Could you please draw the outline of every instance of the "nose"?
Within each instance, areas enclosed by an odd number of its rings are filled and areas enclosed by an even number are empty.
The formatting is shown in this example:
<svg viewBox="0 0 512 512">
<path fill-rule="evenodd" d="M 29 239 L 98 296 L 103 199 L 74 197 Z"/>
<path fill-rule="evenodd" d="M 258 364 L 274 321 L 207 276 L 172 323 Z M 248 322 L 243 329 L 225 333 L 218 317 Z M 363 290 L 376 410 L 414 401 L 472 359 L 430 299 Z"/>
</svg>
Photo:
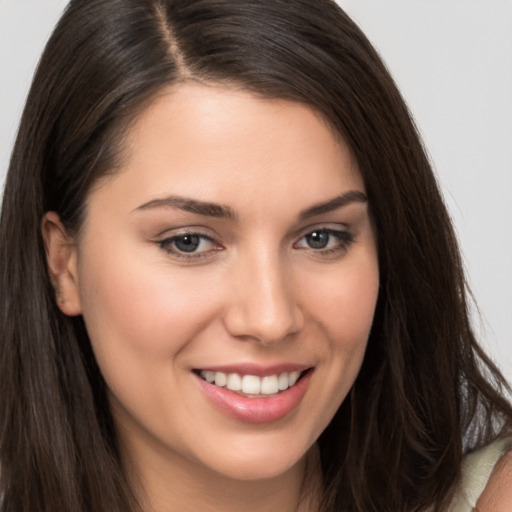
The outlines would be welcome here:
<svg viewBox="0 0 512 512">
<path fill-rule="evenodd" d="M 291 283 L 289 267 L 275 256 L 252 254 L 237 265 L 237 269 L 231 275 L 233 285 L 229 287 L 230 295 L 224 314 L 224 322 L 226 328 L 232 336 L 256 341 L 263 345 L 271 345 L 283 340 L 298 332 L 303 328 L 304 320 L 303 313 Z"/>
</svg>

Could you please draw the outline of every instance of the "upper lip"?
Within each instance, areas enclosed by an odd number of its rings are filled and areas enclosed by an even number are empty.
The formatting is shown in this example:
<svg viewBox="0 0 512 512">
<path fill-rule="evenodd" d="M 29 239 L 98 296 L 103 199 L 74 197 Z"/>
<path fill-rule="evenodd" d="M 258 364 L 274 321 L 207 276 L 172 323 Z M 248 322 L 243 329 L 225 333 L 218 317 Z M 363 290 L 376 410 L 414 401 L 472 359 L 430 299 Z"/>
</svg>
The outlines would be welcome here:
<svg viewBox="0 0 512 512">
<path fill-rule="evenodd" d="M 262 377 L 281 374 L 285 372 L 290 372 L 297 371 L 302 372 L 312 367 L 311 365 L 294 363 L 281 363 L 269 365 L 265 365 L 254 363 L 244 362 L 246 363 L 237 363 L 221 365 L 207 366 L 196 368 L 197 371 L 205 371 L 220 372 L 228 374 L 233 373 L 241 375 L 252 375 Z"/>
</svg>

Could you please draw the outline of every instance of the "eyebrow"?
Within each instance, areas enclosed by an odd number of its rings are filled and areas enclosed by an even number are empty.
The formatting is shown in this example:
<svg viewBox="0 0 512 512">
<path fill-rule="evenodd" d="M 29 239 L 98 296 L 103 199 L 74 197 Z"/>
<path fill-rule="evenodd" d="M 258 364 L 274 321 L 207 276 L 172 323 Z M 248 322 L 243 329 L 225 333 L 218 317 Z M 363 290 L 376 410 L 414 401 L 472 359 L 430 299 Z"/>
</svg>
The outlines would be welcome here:
<svg viewBox="0 0 512 512">
<path fill-rule="evenodd" d="M 164 198 L 155 199 L 143 204 L 135 209 L 135 211 L 169 207 L 177 208 L 189 212 L 211 217 L 222 218 L 235 221 L 239 218 L 232 208 L 222 205 L 214 203 L 201 201 L 183 197 L 175 196 L 169 196 Z"/>
<path fill-rule="evenodd" d="M 318 203 L 302 211 L 299 215 L 299 219 L 302 220 L 308 219 L 315 216 L 330 212 L 343 207 L 349 204 L 357 202 L 358 203 L 367 203 L 367 196 L 362 192 L 358 190 L 351 190 L 324 202 Z"/>
<path fill-rule="evenodd" d="M 133 211 L 140 211 L 170 207 L 197 214 L 212 217 L 238 221 L 238 216 L 234 210 L 228 206 L 177 196 L 167 196 L 169 197 L 155 199 L 143 204 Z M 367 197 L 363 192 L 356 190 L 351 190 L 324 202 L 318 203 L 300 212 L 298 219 L 303 220 L 336 210 L 354 202 L 363 203 L 367 203 Z"/>
</svg>

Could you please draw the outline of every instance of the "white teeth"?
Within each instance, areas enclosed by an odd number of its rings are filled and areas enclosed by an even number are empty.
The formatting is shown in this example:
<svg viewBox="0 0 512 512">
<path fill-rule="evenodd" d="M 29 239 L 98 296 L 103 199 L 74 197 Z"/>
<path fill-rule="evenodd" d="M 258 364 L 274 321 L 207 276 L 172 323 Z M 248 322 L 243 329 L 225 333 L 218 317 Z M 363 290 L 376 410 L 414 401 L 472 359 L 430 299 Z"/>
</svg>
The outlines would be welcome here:
<svg viewBox="0 0 512 512">
<path fill-rule="evenodd" d="M 248 394 L 259 394 L 261 390 L 261 380 L 259 377 L 251 375 L 245 375 L 242 379 L 242 389 L 243 393 Z"/>
<path fill-rule="evenodd" d="M 261 393 L 264 394 L 268 395 L 277 393 L 279 389 L 278 386 L 278 377 L 275 375 L 271 375 L 273 376 L 268 376 L 264 377 L 261 381 Z"/>
<path fill-rule="evenodd" d="M 289 386 L 289 380 L 288 373 L 283 373 L 279 375 L 278 380 L 278 389 L 282 391 L 282 390 L 286 390 Z"/>
<path fill-rule="evenodd" d="M 226 385 L 227 381 L 227 377 L 225 373 L 220 372 L 216 372 L 215 375 L 215 385 L 220 387 L 224 387 Z"/>
<path fill-rule="evenodd" d="M 212 383 L 215 381 L 215 372 L 211 371 L 206 371 L 202 372 L 203 376 L 207 382 Z"/>
<path fill-rule="evenodd" d="M 296 371 L 292 372 L 290 372 L 289 377 L 289 386 L 293 386 L 297 381 L 300 375 L 300 372 Z"/>
<path fill-rule="evenodd" d="M 241 377 L 237 374 L 236 373 L 232 373 L 228 375 L 226 387 L 231 390 L 233 391 L 237 391 L 242 390 L 242 381 Z"/>
<path fill-rule="evenodd" d="M 272 395 L 285 390 L 294 385 L 300 377 L 301 372 L 295 371 L 266 376 L 261 378 L 253 375 L 245 375 L 241 376 L 236 373 L 229 373 L 209 371 L 200 371 L 200 376 L 209 383 L 214 384 L 220 387 L 225 387 L 232 391 L 240 391 L 245 394 L 250 395 Z"/>
</svg>

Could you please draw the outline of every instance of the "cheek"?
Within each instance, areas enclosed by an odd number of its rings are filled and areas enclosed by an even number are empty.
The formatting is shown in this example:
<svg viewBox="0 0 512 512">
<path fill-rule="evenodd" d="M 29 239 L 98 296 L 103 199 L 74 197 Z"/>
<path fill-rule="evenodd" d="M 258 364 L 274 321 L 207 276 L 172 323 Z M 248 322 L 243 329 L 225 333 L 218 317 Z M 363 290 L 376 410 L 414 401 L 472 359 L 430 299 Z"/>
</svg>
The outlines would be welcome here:
<svg viewBox="0 0 512 512">
<path fill-rule="evenodd" d="M 178 272 L 172 272 L 162 265 L 150 265 L 137 257 L 119 258 L 112 252 L 110 257 L 101 259 L 101 265 L 84 265 L 81 294 L 83 298 L 83 316 L 97 363 L 106 382 L 119 418 L 124 418 L 126 413 L 131 418 L 136 418 L 139 425 L 151 424 L 154 417 L 156 426 L 160 418 L 167 417 L 163 424 L 171 430 L 176 420 L 168 406 L 168 399 L 185 386 L 183 380 L 189 373 L 182 371 L 186 363 L 188 351 L 204 326 L 215 314 L 216 309 L 215 294 L 202 286 L 200 275 L 184 276 Z"/>
<path fill-rule="evenodd" d="M 174 272 L 160 262 L 151 266 L 144 258 L 144 254 L 128 253 L 111 247 L 110 251 L 95 252 L 91 249 L 84 259 L 80 269 L 80 292 L 84 319 L 98 362 L 124 359 L 125 363 L 154 360 L 161 361 L 183 349 L 214 313 L 216 306 L 213 292 L 201 286 L 201 274 Z"/>
<path fill-rule="evenodd" d="M 315 398 L 315 405 L 318 411 L 318 428 L 313 433 L 318 437 L 323 429 L 327 426 L 348 394 L 357 377 L 363 360 L 372 323 L 379 289 L 379 275 L 376 257 L 341 261 L 339 268 L 332 268 L 324 274 L 307 277 L 309 313 L 312 332 L 310 338 L 314 340 L 314 352 L 322 363 L 318 368 L 322 389 Z"/>
<path fill-rule="evenodd" d="M 331 341 L 331 350 L 349 355 L 354 351 L 362 356 L 364 351 L 373 320 L 379 287 L 379 274 L 376 259 L 371 259 L 359 261 L 333 272 L 324 278 L 321 286 L 315 286 L 311 283 L 310 289 L 317 290 L 310 294 L 310 302 L 313 316 Z"/>
</svg>

